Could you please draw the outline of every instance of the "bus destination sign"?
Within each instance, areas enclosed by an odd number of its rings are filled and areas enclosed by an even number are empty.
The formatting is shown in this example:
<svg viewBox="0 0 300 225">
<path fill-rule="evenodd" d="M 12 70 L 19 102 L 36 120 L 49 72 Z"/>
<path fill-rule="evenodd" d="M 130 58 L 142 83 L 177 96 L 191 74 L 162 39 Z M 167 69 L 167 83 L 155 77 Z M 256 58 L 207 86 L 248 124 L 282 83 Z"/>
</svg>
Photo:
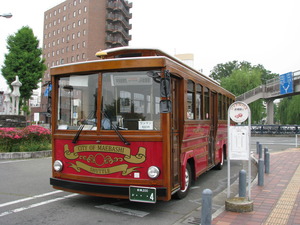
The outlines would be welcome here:
<svg viewBox="0 0 300 225">
<path fill-rule="evenodd" d="M 151 203 L 156 203 L 156 188 L 150 187 L 146 187 L 130 186 L 129 191 L 129 195 L 130 201 L 140 202 Z"/>
</svg>

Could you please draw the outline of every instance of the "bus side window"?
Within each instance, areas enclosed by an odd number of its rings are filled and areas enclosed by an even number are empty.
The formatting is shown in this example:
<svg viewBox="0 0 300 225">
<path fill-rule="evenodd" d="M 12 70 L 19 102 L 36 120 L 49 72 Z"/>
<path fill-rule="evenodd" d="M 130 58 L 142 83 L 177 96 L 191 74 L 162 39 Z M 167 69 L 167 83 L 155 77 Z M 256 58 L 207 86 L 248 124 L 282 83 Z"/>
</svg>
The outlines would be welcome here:
<svg viewBox="0 0 300 225">
<path fill-rule="evenodd" d="M 203 95 L 202 91 L 203 89 L 201 85 L 197 84 L 196 89 L 196 119 L 201 120 L 203 118 L 202 113 L 203 115 L 202 110 Z"/>
<path fill-rule="evenodd" d="M 194 86 L 194 82 L 190 80 L 188 81 L 187 94 L 187 119 L 192 120 L 194 119 L 195 112 L 194 107 L 195 109 L 194 105 L 195 99 Z"/>
<path fill-rule="evenodd" d="M 223 119 L 223 115 L 222 102 L 223 98 L 222 94 L 219 93 L 218 96 L 218 119 L 221 119 L 219 120 Z"/>
<path fill-rule="evenodd" d="M 210 118 L 210 90 L 208 88 L 204 87 L 204 104 L 205 102 L 204 111 L 205 115 L 204 119 L 209 120 Z"/>
</svg>

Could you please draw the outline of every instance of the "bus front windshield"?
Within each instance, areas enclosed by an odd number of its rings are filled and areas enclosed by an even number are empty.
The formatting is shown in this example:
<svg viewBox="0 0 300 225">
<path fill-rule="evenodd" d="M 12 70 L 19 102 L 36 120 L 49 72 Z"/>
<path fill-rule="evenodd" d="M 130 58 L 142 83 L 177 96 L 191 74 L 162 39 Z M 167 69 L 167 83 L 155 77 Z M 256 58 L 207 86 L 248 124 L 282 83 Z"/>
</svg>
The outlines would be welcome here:
<svg viewBox="0 0 300 225">
<path fill-rule="evenodd" d="M 159 107 L 160 97 L 160 84 L 153 78 L 147 75 L 147 71 L 141 71 L 137 72 L 110 72 L 102 74 L 102 114 L 101 129 L 108 130 L 115 128 L 122 130 L 160 130 L 160 111 Z"/>
</svg>

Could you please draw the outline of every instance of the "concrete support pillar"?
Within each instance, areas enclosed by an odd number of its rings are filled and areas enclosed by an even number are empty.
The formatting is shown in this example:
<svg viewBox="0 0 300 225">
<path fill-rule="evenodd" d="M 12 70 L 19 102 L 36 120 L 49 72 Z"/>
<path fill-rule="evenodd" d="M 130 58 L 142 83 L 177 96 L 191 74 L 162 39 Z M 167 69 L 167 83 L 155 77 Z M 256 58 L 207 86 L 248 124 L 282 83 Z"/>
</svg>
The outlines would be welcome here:
<svg viewBox="0 0 300 225">
<path fill-rule="evenodd" d="M 271 100 L 267 100 L 267 123 L 265 124 L 269 125 L 273 125 L 274 123 L 274 103 L 272 98 Z"/>
</svg>

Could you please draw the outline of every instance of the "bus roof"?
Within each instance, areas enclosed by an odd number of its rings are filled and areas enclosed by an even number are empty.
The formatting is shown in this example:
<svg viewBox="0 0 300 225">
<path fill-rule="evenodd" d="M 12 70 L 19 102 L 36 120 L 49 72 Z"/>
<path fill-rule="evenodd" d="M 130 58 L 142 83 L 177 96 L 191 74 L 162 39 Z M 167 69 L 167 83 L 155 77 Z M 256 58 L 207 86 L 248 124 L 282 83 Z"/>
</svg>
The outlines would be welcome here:
<svg viewBox="0 0 300 225">
<path fill-rule="evenodd" d="M 103 50 L 98 51 L 96 54 L 100 59 L 101 60 L 94 60 L 82 62 L 78 62 L 74 63 L 61 65 L 53 67 L 50 69 L 62 68 L 60 67 L 70 66 L 78 64 L 82 64 L 91 63 L 99 61 L 121 60 L 125 60 L 148 58 L 148 59 L 155 58 L 165 58 L 191 71 L 195 74 L 208 82 L 213 84 L 217 86 L 227 92 L 230 93 L 230 92 L 221 87 L 219 83 L 211 78 L 203 74 L 199 71 L 192 67 L 186 64 L 182 61 L 176 57 L 172 56 L 169 54 L 159 49 L 155 48 L 143 48 L 131 47 L 128 46 L 124 47 L 120 47 Z"/>
</svg>

